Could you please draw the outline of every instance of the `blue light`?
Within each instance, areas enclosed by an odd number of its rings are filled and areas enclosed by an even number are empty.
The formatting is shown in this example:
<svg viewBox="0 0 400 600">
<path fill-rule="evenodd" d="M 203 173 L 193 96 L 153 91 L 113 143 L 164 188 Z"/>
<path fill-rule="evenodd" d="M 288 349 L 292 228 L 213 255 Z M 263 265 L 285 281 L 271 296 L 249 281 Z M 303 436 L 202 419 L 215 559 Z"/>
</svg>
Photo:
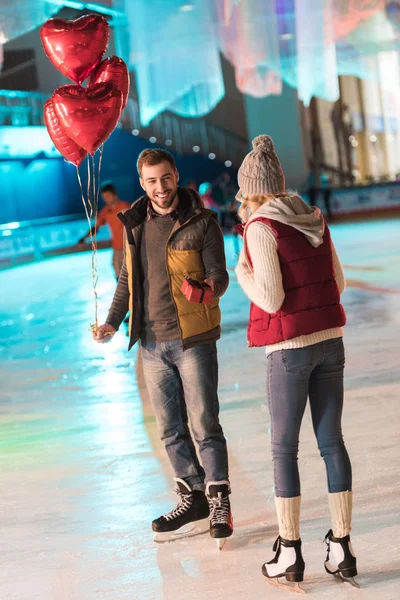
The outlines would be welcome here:
<svg viewBox="0 0 400 600">
<path fill-rule="evenodd" d="M 199 189 L 199 194 L 201 195 L 205 194 L 210 190 L 212 189 L 212 184 L 208 182 L 204 182 L 200 184 Z"/>
<path fill-rule="evenodd" d="M 47 168 L 47 161 L 45 160 L 37 160 L 33 162 L 32 162 L 27 168 L 30 173 L 37 173 L 43 171 Z"/>
<path fill-rule="evenodd" d="M 45 127 L 41 126 L 17 127 L 6 126 L 0 128 L 0 158 L 35 158 L 39 153 L 47 157 L 59 158 L 61 155 L 55 147 Z"/>
<path fill-rule="evenodd" d="M 83 2 L 72 0 L 51 0 L 51 4 L 60 5 L 60 7 L 66 7 L 78 10 L 91 12 L 95 12 L 117 17 L 121 17 L 121 11 L 114 10 L 105 6 L 105 3 L 97 2 Z M 111 2 L 107 3 L 111 5 Z"/>
</svg>

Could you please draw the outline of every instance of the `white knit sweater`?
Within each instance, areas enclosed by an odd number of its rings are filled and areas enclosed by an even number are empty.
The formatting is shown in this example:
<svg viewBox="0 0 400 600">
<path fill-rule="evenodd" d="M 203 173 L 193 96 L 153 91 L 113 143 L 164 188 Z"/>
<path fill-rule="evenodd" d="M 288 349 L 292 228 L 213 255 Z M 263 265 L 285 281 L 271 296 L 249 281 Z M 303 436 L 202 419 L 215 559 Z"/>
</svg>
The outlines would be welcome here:
<svg viewBox="0 0 400 600">
<path fill-rule="evenodd" d="M 246 230 L 246 241 L 253 265 L 253 270 L 248 263 L 242 249 L 236 271 L 238 281 L 244 291 L 251 301 L 262 309 L 269 313 L 276 313 L 281 307 L 285 297 L 275 235 L 270 227 L 261 221 L 257 221 Z M 320 331 L 309 335 L 300 336 L 265 347 L 268 354 L 277 350 L 300 348 L 330 339 L 343 336 L 342 327 Z M 341 294 L 345 287 L 344 273 L 332 241 L 332 248 L 335 277 Z"/>
</svg>

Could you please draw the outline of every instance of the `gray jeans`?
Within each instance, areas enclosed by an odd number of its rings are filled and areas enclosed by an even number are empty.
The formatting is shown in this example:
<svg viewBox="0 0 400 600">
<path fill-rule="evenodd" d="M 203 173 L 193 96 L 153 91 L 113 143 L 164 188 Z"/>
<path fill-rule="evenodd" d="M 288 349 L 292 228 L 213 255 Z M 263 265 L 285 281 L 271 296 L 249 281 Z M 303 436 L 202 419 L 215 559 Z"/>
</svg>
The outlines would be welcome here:
<svg viewBox="0 0 400 600">
<path fill-rule="evenodd" d="M 272 451 L 274 464 L 275 496 L 294 497 L 300 495 L 300 480 L 297 460 L 300 428 L 309 396 L 313 427 L 320 453 L 325 462 L 329 493 L 351 490 L 352 482 L 352 474 L 350 460 L 342 438 L 341 420 L 343 404 L 343 375 L 345 358 L 342 338 L 336 338 L 298 349 L 276 351 L 267 356 L 267 390 L 271 424 Z"/>
<path fill-rule="evenodd" d="M 160 436 L 163 441 L 176 477 L 183 479 L 194 489 L 204 489 L 204 482 L 228 480 L 228 460 L 226 442 L 219 420 L 219 404 L 217 392 L 218 382 L 218 368 L 216 343 L 204 344 L 183 351 L 180 339 L 167 342 L 142 344 L 142 360 L 144 377 L 150 400 L 155 414 Z M 198 446 L 202 466 L 199 461 L 188 425 L 189 419 L 194 438 Z"/>
</svg>

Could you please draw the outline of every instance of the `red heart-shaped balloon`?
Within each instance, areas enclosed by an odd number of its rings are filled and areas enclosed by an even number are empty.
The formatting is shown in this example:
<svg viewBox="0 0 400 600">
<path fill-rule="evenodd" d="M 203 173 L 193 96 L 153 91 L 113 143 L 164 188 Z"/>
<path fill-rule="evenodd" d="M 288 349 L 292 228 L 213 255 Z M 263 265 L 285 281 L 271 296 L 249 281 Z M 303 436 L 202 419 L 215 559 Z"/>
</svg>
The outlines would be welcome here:
<svg viewBox="0 0 400 600">
<path fill-rule="evenodd" d="M 54 144 L 61 154 L 70 162 L 77 166 L 79 166 L 87 155 L 87 151 L 76 144 L 73 140 L 69 138 L 65 131 L 60 124 L 54 109 L 52 98 L 50 98 L 45 102 L 44 113 L 44 119 L 49 134 Z"/>
<path fill-rule="evenodd" d="M 128 100 L 130 85 L 130 81 L 129 72 L 126 63 L 120 58 L 116 56 L 111 57 L 103 60 L 94 73 L 90 76 L 89 85 L 90 86 L 100 83 L 110 82 L 116 86 L 122 93 L 122 108 L 123 110 Z"/>
<path fill-rule="evenodd" d="M 116 126 L 122 110 L 122 95 L 116 86 L 107 81 L 86 89 L 72 85 L 61 86 L 52 95 L 55 112 L 61 124 L 68 136 L 80 146 L 92 154 L 104 143 Z"/>
<path fill-rule="evenodd" d="M 110 28 L 105 18 L 101 15 L 89 14 L 74 20 L 56 18 L 48 20 L 41 28 L 40 35 L 45 53 L 54 66 L 67 77 L 76 83 L 81 84 L 99 64 L 105 52 L 109 40 Z"/>
</svg>

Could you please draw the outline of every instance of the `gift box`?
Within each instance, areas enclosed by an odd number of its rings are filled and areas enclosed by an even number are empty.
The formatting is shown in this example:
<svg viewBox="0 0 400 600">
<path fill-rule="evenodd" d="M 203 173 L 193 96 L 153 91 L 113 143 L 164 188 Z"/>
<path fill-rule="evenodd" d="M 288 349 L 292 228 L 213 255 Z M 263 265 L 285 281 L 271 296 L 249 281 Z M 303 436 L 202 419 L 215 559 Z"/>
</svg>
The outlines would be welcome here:
<svg viewBox="0 0 400 600">
<path fill-rule="evenodd" d="M 181 288 L 182 293 L 184 294 L 188 301 L 193 302 L 199 303 L 210 304 L 213 298 L 213 292 L 210 286 L 204 283 L 202 283 L 187 276 L 186 276 L 183 281 Z"/>
</svg>

